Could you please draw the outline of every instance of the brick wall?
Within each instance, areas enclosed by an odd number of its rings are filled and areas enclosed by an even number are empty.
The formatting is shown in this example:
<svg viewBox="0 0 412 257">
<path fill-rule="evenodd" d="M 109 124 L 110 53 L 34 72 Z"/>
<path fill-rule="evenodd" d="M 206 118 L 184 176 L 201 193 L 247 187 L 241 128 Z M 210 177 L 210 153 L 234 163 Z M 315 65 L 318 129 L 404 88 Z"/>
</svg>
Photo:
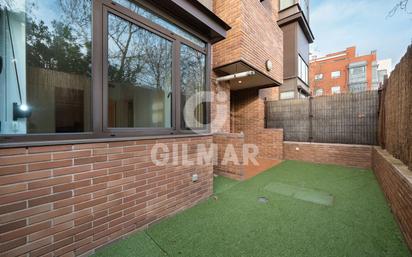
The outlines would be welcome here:
<svg viewBox="0 0 412 257">
<path fill-rule="evenodd" d="M 243 180 L 245 174 L 243 162 L 243 153 L 244 137 L 242 134 L 230 133 L 219 133 L 214 135 L 213 140 L 214 144 L 216 144 L 218 148 L 217 155 L 217 162 L 214 166 L 214 173 L 237 180 Z M 225 155 L 226 151 L 228 145 L 231 145 L 235 151 L 236 155 L 240 158 L 238 158 L 239 163 L 237 164 L 233 162 L 221 163 Z"/>
<path fill-rule="evenodd" d="M 412 251 L 412 177 L 412 171 L 407 168 L 400 160 L 394 158 L 391 154 L 379 147 L 374 147 L 372 151 L 372 161 L 373 169 L 383 191 L 401 229 L 408 245 L 410 250 Z"/>
<path fill-rule="evenodd" d="M 275 80 L 281 83 L 283 80 L 283 33 L 276 22 L 278 13 L 277 8 L 278 4 L 278 0 L 267 0 L 264 4 L 257 0 L 220 0 L 214 2 L 214 12 L 222 19 L 231 26 L 231 30 L 228 31 L 227 38 L 213 46 L 213 67 L 218 67 L 239 61 L 243 61 Z M 271 60 L 273 64 L 273 68 L 270 72 L 266 70 L 266 60 Z"/>
<path fill-rule="evenodd" d="M 259 91 L 259 95 L 260 99 L 267 101 L 275 101 L 279 100 L 279 87 L 271 87 L 269 88 L 262 89 Z"/>
<path fill-rule="evenodd" d="M 258 146 L 259 150 L 258 158 L 267 159 L 279 160 L 283 160 L 283 129 L 261 129 L 258 133 L 247 136 L 245 136 L 245 142 L 249 144 L 255 144 Z"/>
<path fill-rule="evenodd" d="M 283 129 L 265 129 L 265 107 L 263 95 L 259 93 L 259 89 L 252 88 L 252 89 L 241 90 L 232 92 L 231 98 L 232 106 L 231 113 L 232 111 L 232 132 L 237 133 L 244 133 L 245 137 L 245 143 L 250 144 L 256 144 L 259 148 L 259 153 L 258 158 L 271 159 L 275 159 L 279 160 L 283 159 Z"/>
<path fill-rule="evenodd" d="M 371 156 L 372 148 L 371 146 L 355 145 L 333 144 L 310 143 L 294 142 L 284 142 L 284 159 L 289 160 L 298 160 L 316 163 L 341 165 L 344 166 L 371 169 Z"/>
<path fill-rule="evenodd" d="M 187 144 L 192 150 L 198 142 L 209 145 L 213 142 L 211 136 L 170 139 L 101 143 L 85 145 L 64 145 L 45 147 L 32 147 L 0 150 L 0 256 L 68 256 L 89 255 L 93 250 L 158 220 L 188 208 L 212 194 L 213 172 L 212 164 L 189 166 L 184 165 L 160 167 L 154 165 L 150 158 L 152 146 L 156 143 L 164 143 L 170 146 L 172 143 Z M 195 172 L 199 174 L 199 182 L 191 182 L 191 175 Z M 197 158 L 191 149 L 189 160 Z"/>
</svg>

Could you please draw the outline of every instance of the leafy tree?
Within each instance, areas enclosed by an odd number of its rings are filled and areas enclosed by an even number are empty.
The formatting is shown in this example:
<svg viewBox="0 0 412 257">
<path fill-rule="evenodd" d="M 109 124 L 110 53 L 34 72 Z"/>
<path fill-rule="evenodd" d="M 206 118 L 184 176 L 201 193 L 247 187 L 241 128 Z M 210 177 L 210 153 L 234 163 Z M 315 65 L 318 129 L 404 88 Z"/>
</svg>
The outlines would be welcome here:
<svg viewBox="0 0 412 257">
<path fill-rule="evenodd" d="M 82 74 L 90 74 L 91 48 L 91 42 L 82 43 L 78 41 L 77 37 L 73 35 L 73 31 L 72 27 L 64 23 L 53 20 L 51 29 L 42 21 L 37 22 L 33 20 L 31 20 L 27 29 L 27 61 L 29 66 L 61 71 L 64 72 Z"/>
</svg>

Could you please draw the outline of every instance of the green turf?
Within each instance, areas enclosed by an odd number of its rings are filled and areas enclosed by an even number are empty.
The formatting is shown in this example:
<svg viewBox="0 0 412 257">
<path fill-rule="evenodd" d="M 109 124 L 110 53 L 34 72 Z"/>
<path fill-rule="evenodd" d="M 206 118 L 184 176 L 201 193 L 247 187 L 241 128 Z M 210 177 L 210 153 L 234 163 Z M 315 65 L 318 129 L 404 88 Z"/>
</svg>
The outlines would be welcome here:
<svg viewBox="0 0 412 257">
<path fill-rule="evenodd" d="M 148 257 L 155 256 L 176 256 L 193 257 L 197 256 L 212 257 L 216 256 L 227 257 L 266 257 L 280 256 L 331 257 L 367 257 L 401 257 L 410 255 L 397 226 L 374 176 L 372 171 L 328 165 L 319 165 L 293 161 L 287 161 L 250 180 L 239 183 L 220 177 L 215 180 L 215 192 L 217 199 L 212 198 L 184 212 L 155 225 L 148 229 L 98 252 L 96 256 Z M 287 195 L 268 189 L 277 184 L 288 185 L 295 193 L 312 192 L 310 198 L 328 195 L 333 196 L 333 204 L 329 206 L 310 201 L 304 197 L 296 198 L 293 194 Z M 269 199 L 269 203 L 263 204 L 256 201 L 261 196 Z"/>
</svg>

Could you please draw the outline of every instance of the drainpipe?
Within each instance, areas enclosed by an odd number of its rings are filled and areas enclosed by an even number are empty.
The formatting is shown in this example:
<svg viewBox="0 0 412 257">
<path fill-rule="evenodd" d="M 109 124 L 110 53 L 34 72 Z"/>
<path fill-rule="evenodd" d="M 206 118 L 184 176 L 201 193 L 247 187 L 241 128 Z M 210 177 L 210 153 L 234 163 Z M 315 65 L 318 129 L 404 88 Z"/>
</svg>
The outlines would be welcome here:
<svg viewBox="0 0 412 257">
<path fill-rule="evenodd" d="M 254 71 L 245 71 L 247 72 L 243 72 L 229 75 L 221 77 L 216 78 L 216 82 L 220 82 L 232 80 L 236 79 L 243 78 L 255 75 L 257 73 Z"/>
</svg>

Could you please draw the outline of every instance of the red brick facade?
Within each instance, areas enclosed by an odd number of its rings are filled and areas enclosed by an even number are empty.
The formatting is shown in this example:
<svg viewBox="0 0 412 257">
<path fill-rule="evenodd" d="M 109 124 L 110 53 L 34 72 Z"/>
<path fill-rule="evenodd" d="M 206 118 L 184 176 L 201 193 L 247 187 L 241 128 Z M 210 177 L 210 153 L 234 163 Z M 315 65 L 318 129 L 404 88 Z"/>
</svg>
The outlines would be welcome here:
<svg viewBox="0 0 412 257">
<path fill-rule="evenodd" d="M 376 51 L 368 55 L 358 56 L 356 54 L 356 47 L 349 47 L 345 51 L 329 54 L 324 57 L 320 57 L 310 61 L 309 74 L 310 88 L 313 96 L 319 88 L 323 90 L 323 95 L 332 95 L 332 87 L 340 86 L 340 92 L 345 93 L 349 92 L 348 81 L 349 76 L 348 71 L 349 64 L 363 61 L 367 62 L 367 69 L 366 73 L 367 77 L 367 90 L 372 90 L 372 71 L 373 63 L 377 61 Z M 340 76 L 337 78 L 332 78 L 332 72 L 336 71 L 340 71 Z M 323 79 L 315 79 L 315 75 L 322 75 Z"/>
<path fill-rule="evenodd" d="M 99 143 L 87 145 L 66 145 L 9 149 L 0 150 L 0 255 L 9 257 L 25 255 L 30 256 L 69 256 L 88 255 L 98 248 L 146 226 L 158 220 L 188 208 L 212 195 L 213 171 L 212 164 L 189 166 L 180 165 L 156 166 L 150 159 L 152 146 L 156 143 L 187 145 L 189 149 L 194 149 L 199 142 L 208 146 L 212 143 L 212 136 L 166 139 Z M 192 173 L 199 174 L 199 181 L 192 182 Z M 189 161 L 198 158 L 190 150 Z"/>
<path fill-rule="evenodd" d="M 233 179 L 238 180 L 243 180 L 245 177 L 245 169 L 242 156 L 243 156 L 243 147 L 245 143 L 244 135 L 240 134 L 232 133 L 219 133 L 215 134 L 214 133 L 213 142 L 218 146 L 217 157 L 218 162 L 214 166 L 214 173 L 220 175 Z M 222 162 L 226 154 L 229 154 L 233 149 L 236 154 L 238 159 L 238 163 L 230 162 Z M 229 149 L 227 148 L 228 146 L 233 148 Z"/>
<path fill-rule="evenodd" d="M 243 61 L 269 77 L 281 83 L 283 80 L 283 33 L 276 22 L 278 13 L 277 9 L 278 5 L 278 0 L 270 0 L 264 1 L 269 3 L 263 3 L 258 0 L 220 0 L 214 2 L 214 10 L 216 14 L 232 27 L 230 31 L 228 31 L 227 38 L 213 46 L 213 66 L 214 68 L 239 61 Z M 266 60 L 271 60 L 273 64 L 273 68 L 270 72 L 266 70 Z"/>
<path fill-rule="evenodd" d="M 246 90 L 234 91 L 231 95 L 231 102 L 232 106 L 231 111 L 231 129 L 233 133 L 244 133 L 245 137 L 245 143 L 250 144 L 256 144 L 259 148 L 259 158 L 268 159 L 274 159 L 279 160 L 283 159 L 283 129 L 265 129 L 265 105 L 264 100 L 259 95 L 259 89 L 248 89 Z"/>
<path fill-rule="evenodd" d="M 372 153 L 372 159 L 373 169 L 390 206 L 394 214 L 411 252 L 412 252 L 412 184 L 412 171 L 407 168 L 400 160 L 396 159 L 385 150 L 379 147 L 374 147 Z"/>
<path fill-rule="evenodd" d="M 331 164 L 369 169 L 371 168 L 371 158 L 372 146 L 353 145 L 333 144 L 307 143 L 294 142 L 284 142 L 284 160 L 297 160 L 325 164 Z"/>
</svg>

